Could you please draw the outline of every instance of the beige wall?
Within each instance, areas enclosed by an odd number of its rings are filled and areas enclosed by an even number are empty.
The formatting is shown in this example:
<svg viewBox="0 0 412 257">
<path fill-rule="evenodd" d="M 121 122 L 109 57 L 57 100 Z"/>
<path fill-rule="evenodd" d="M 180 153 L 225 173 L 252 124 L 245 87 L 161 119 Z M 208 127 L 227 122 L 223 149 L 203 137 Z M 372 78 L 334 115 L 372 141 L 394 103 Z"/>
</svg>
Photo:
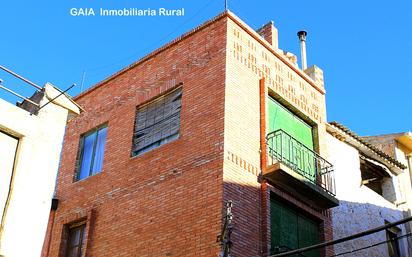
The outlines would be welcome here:
<svg viewBox="0 0 412 257">
<path fill-rule="evenodd" d="M 1 155 L 0 162 L 0 220 L 3 215 L 5 209 L 4 206 L 5 206 L 9 190 L 9 185 L 14 163 L 15 156 L 18 144 L 18 139 L 10 135 L 5 133 L 0 130 L 0 157 Z"/>
<path fill-rule="evenodd" d="M 19 143 L 14 170 L 14 180 L 12 192 L 4 221 L 4 228 L 1 235 L 0 255 L 7 257 L 21 257 L 40 256 L 48 220 L 55 183 L 62 142 L 69 109 L 73 110 L 78 113 L 79 109 L 70 101 L 65 103 L 64 99 L 58 102 L 49 104 L 40 111 L 38 115 L 32 115 L 28 112 L 1 99 L 0 100 L 0 130 L 13 134 L 19 138 Z M 11 172 L 10 168 L 13 155 L 13 149 L 16 143 L 12 142 L 7 146 L 3 144 L 5 140 L 11 141 L 7 138 L 2 138 L 0 151 L 8 154 L 8 166 L 4 174 L 2 165 L 2 173 L 0 197 L 2 201 L 5 193 L 3 189 L 9 186 Z M 52 95 L 59 93 L 50 85 L 46 85 L 46 94 L 40 103 L 42 105 L 46 103 Z M 62 108 L 59 104 L 68 106 Z"/>
<path fill-rule="evenodd" d="M 230 200 L 234 201 L 233 212 L 235 216 L 236 228 L 233 232 L 231 237 L 233 242 L 238 242 L 233 248 L 233 254 L 241 256 L 257 256 L 260 252 L 259 229 L 260 225 L 258 221 L 260 212 L 260 183 L 258 183 L 258 175 L 260 171 L 260 132 L 259 115 L 260 111 L 259 102 L 259 76 L 253 73 L 238 60 L 234 54 L 232 47 L 234 40 L 233 30 L 236 26 L 232 20 L 228 19 L 227 37 L 226 70 L 225 102 L 224 149 L 225 154 L 223 180 L 224 180 L 224 201 Z M 250 238 L 249 242 L 243 239 Z"/>
<path fill-rule="evenodd" d="M 260 172 L 260 79 L 265 78 L 266 84 L 266 93 L 270 92 L 283 100 L 282 102 L 300 115 L 305 120 L 325 131 L 323 123 L 326 119 L 324 96 L 303 78 L 312 80 L 301 72 L 298 73 L 285 63 L 297 68 L 297 66 L 276 56 L 253 36 L 261 37 L 244 23 L 239 24 L 228 18 L 227 35 L 225 104 L 225 127 L 224 149 L 225 153 L 224 168 L 224 200 L 234 200 L 233 214 L 243 219 L 236 219 L 235 229 L 232 235 L 233 242 L 247 242 L 235 245 L 233 255 L 256 256 L 260 255 L 261 235 L 261 230 L 259 222 L 261 218 L 261 201 L 259 176 Z M 241 26 L 247 27 L 252 35 L 246 32 Z"/>
</svg>

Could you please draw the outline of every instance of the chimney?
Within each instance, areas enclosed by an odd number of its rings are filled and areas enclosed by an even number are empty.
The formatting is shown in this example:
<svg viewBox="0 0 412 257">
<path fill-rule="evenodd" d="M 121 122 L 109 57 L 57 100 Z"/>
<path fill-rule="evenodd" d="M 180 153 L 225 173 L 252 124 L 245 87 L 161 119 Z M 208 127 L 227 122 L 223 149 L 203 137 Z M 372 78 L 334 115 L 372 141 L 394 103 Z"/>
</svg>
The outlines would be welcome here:
<svg viewBox="0 0 412 257">
<path fill-rule="evenodd" d="M 307 68 L 304 72 L 310 77 L 311 77 L 313 81 L 321 87 L 324 88 L 324 77 L 322 69 L 321 69 L 315 65 L 310 66 L 312 67 Z"/>
<path fill-rule="evenodd" d="M 273 21 L 271 21 L 256 31 L 261 36 L 271 45 L 272 45 L 275 50 L 279 49 L 278 48 L 278 31 L 276 27 L 274 25 Z"/>
<path fill-rule="evenodd" d="M 300 31 L 297 33 L 300 43 L 301 49 L 301 53 L 302 69 L 303 71 L 307 69 L 306 51 L 306 40 L 307 32 L 305 31 Z"/>
</svg>

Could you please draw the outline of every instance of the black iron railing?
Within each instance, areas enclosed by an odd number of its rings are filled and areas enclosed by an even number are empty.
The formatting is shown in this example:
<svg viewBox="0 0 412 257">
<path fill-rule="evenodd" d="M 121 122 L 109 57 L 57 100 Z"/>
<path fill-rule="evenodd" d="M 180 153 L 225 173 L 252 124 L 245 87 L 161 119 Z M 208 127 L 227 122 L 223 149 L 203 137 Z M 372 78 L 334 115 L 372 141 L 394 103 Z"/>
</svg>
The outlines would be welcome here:
<svg viewBox="0 0 412 257">
<path fill-rule="evenodd" d="M 268 165 L 272 165 L 278 161 L 283 163 L 302 176 L 307 180 L 320 187 L 331 195 L 335 196 L 335 183 L 333 173 L 333 165 L 326 160 L 281 129 L 279 129 L 268 134 L 266 138 L 268 149 L 269 161 Z"/>
</svg>

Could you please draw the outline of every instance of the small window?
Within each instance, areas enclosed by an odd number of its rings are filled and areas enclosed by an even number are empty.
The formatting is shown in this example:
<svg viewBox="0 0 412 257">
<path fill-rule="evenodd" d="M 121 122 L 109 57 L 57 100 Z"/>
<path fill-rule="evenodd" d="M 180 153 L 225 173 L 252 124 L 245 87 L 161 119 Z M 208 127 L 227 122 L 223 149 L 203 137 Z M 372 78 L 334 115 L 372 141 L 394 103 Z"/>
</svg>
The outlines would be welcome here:
<svg viewBox="0 0 412 257">
<path fill-rule="evenodd" d="M 362 185 L 364 185 L 372 190 L 378 194 L 382 196 L 385 196 L 383 192 L 383 183 L 386 178 L 390 178 L 390 177 L 384 166 L 375 161 L 365 157 L 361 155 L 360 158 L 360 166 L 362 181 Z"/>
<path fill-rule="evenodd" d="M 67 244 L 66 257 L 79 257 L 83 256 L 84 249 L 83 248 L 85 229 L 85 223 L 80 223 L 82 224 L 76 224 L 69 227 Z"/>
<path fill-rule="evenodd" d="M 79 164 L 78 166 L 76 180 L 81 180 L 90 176 L 94 175 L 98 173 L 102 170 L 104 153 L 105 145 L 107 134 L 107 125 L 104 125 L 93 130 L 85 134 L 81 137 L 80 146 L 80 151 Z"/>
<path fill-rule="evenodd" d="M 180 123 L 180 116 L 182 93 L 182 88 L 178 88 L 169 93 L 161 96 L 152 101 L 147 104 L 137 107 L 136 114 L 135 126 L 132 145 L 132 156 L 135 156 L 167 143 L 176 139 L 179 137 Z"/>
</svg>

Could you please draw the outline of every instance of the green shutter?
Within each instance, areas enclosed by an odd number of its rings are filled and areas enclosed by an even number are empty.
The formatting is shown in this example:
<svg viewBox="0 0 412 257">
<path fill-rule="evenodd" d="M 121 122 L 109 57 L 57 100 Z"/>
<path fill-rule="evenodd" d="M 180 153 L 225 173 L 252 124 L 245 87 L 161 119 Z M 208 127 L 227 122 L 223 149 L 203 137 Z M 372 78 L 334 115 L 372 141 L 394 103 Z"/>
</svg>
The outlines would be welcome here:
<svg viewBox="0 0 412 257">
<path fill-rule="evenodd" d="M 319 243 L 318 234 L 318 227 L 316 222 L 298 213 L 298 212 L 284 204 L 276 200 L 271 197 L 270 211 L 271 223 L 271 253 L 273 254 L 277 252 L 276 250 L 296 249 L 312 245 Z M 304 253 L 304 256 L 313 257 L 319 257 L 320 255 L 319 250 L 314 250 Z"/>
<path fill-rule="evenodd" d="M 312 151 L 314 148 L 312 131 L 312 127 L 291 112 L 271 97 L 267 97 L 269 98 L 268 104 L 269 110 L 268 120 L 269 118 L 269 132 L 275 131 L 281 129 L 289 135 Z M 296 167 L 301 171 L 310 175 L 305 176 L 314 182 L 316 179 L 316 168 L 313 156 L 307 149 L 296 144 L 292 147 L 286 135 L 282 135 L 282 140 L 276 140 L 276 148 L 281 149 L 284 160 Z"/>
<path fill-rule="evenodd" d="M 297 217 L 296 213 L 292 210 L 286 207 L 282 204 L 272 199 L 271 200 L 271 245 L 273 249 L 280 248 L 280 250 L 291 249 L 298 249 L 298 235 L 296 232 L 298 228 L 298 224 Z M 290 231 L 294 231 L 294 233 L 290 233 Z"/>
<path fill-rule="evenodd" d="M 281 220 L 282 222 L 281 215 L 281 207 L 275 200 L 274 202 L 271 198 L 270 208 L 270 212 L 271 230 L 271 245 L 272 249 L 276 247 L 279 247 L 281 243 L 281 235 L 282 233 L 280 232 L 281 228 Z"/>
<path fill-rule="evenodd" d="M 298 222 L 299 248 L 310 246 L 318 243 L 319 242 L 318 237 L 318 227 L 316 223 L 309 219 L 303 216 L 299 216 L 298 218 Z M 312 251 L 305 252 L 304 255 L 310 257 L 316 257 L 320 256 L 319 250 L 310 250 Z"/>
<path fill-rule="evenodd" d="M 269 116 L 268 114 L 269 122 L 269 132 L 281 129 L 290 135 L 310 149 L 313 150 L 313 144 L 312 127 L 291 112 L 275 100 L 269 96 Z"/>
</svg>

